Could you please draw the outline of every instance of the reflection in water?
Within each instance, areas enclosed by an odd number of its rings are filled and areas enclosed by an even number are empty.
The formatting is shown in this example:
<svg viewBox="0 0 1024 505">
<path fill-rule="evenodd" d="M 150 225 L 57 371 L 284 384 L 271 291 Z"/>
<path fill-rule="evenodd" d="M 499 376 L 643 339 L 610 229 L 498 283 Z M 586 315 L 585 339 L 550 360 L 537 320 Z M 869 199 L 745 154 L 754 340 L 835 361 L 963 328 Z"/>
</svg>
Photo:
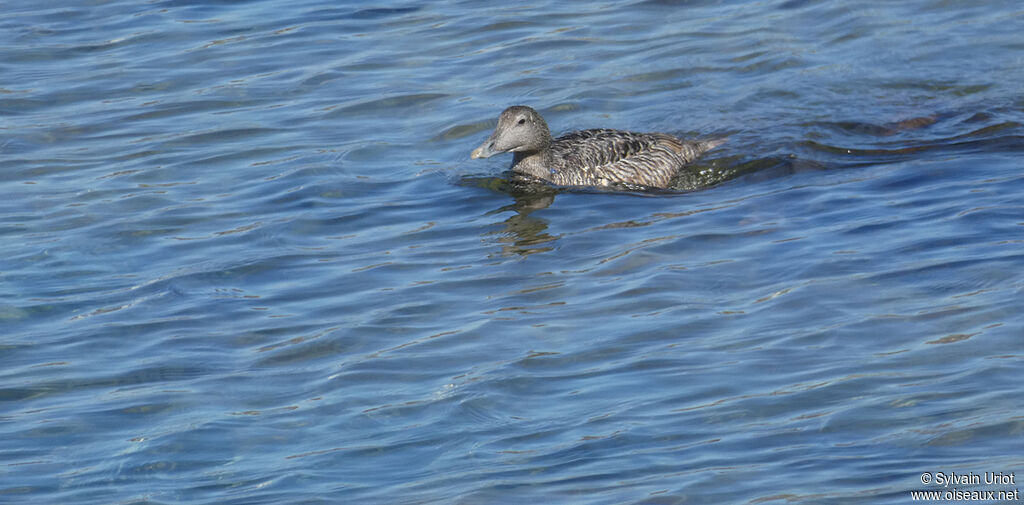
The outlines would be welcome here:
<svg viewBox="0 0 1024 505">
<path fill-rule="evenodd" d="M 529 217 L 532 212 L 546 208 L 554 202 L 555 196 L 562 190 L 547 184 L 521 180 L 517 178 L 485 177 L 462 177 L 458 184 L 465 186 L 475 186 L 511 196 L 514 203 L 504 205 L 487 213 L 487 215 L 500 214 L 511 211 L 515 213 L 504 221 L 501 229 L 485 233 L 497 237 L 497 241 L 502 244 L 501 256 L 526 256 L 536 253 L 551 251 L 553 247 L 538 247 L 559 238 L 545 233 L 548 225 L 547 221 L 539 218 Z"/>
<path fill-rule="evenodd" d="M 554 250 L 549 246 L 541 246 L 560 238 L 544 232 L 549 225 L 545 219 L 530 217 L 531 212 L 549 207 L 558 192 L 556 188 L 540 183 L 516 180 L 504 181 L 503 190 L 514 198 L 512 205 L 505 205 L 492 213 L 499 213 L 509 211 L 516 211 L 504 221 L 502 230 L 487 233 L 498 236 L 498 242 L 502 243 L 501 256 L 525 256 Z"/>
</svg>

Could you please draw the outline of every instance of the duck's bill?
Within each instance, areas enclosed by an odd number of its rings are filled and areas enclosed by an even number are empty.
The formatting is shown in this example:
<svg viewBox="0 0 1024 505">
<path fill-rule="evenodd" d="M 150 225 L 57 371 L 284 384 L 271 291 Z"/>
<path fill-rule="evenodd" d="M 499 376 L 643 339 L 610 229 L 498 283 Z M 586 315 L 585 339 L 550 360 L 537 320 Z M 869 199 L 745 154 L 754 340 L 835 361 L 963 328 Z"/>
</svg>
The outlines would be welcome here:
<svg viewBox="0 0 1024 505">
<path fill-rule="evenodd" d="M 472 151 L 471 155 L 471 159 L 488 158 L 494 155 L 499 154 L 504 151 L 499 151 L 494 149 L 494 141 L 492 138 L 488 138 L 484 143 Z"/>
</svg>

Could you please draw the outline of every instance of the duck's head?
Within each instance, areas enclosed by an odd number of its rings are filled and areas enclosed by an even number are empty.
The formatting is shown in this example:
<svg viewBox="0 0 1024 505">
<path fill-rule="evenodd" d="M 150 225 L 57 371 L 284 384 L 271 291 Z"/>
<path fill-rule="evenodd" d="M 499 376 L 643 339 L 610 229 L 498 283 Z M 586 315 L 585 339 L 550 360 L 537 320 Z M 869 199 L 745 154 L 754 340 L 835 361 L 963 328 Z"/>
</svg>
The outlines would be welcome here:
<svg viewBox="0 0 1024 505">
<path fill-rule="evenodd" d="M 500 116 L 494 132 L 477 148 L 471 154 L 471 159 L 484 158 L 505 152 L 526 153 L 543 151 L 551 144 L 551 138 L 549 128 L 544 120 L 537 111 L 527 106 L 516 105 L 505 109 Z"/>
</svg>

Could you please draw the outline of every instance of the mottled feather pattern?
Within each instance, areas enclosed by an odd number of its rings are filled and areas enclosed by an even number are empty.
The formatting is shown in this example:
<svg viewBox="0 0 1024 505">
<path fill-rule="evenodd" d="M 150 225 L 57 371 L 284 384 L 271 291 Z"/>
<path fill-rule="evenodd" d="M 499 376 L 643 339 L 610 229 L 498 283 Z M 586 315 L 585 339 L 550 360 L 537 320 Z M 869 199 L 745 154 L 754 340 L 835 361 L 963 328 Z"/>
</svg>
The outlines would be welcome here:
<svg viewBox="0 0 1024 505">
<path fill-rule="evenodd" d="M 682 166 L 693 161 L 702 151 L 698 142 L 682 142 L 670 135 L 657 133 L 638 133 L 607 129 L 592 129 L 570 133 L 554 140 L 551 145 L 552 157 L 551 181 L 560 185 L 579 185 L 590 186 L 622 183 L 666 187 Z"/>
</svg>

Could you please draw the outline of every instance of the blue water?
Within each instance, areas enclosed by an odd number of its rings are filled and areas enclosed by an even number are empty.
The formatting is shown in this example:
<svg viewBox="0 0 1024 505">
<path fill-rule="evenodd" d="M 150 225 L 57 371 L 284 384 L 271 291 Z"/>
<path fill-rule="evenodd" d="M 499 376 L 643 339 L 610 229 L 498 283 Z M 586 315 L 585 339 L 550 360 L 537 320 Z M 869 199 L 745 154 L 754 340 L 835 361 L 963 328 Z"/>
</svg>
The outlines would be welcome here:
<svg viewBox="0 0 1024 505">
<path fill-rule="evenodd" d="M 482 503 L 909 503 L 912 490 L 1013 491 L 1024 484 L 923 484 L 922 475 L 1006 473 L 1024 480 L 1024 83 L 1024 11 L 1017 2 L 665 1 L 483 5 L 471 2 L 183 1 L 0 2 L 0 496 L 1 503 L 149 504 Z M 504 107 L 518 102 L 538 108 L 556 133 L 600 126 L 730 140 L 679 177 L 672 192 L 520 190 L 507 183 L 509 156 L 469 161 Z"/>
</svg>

